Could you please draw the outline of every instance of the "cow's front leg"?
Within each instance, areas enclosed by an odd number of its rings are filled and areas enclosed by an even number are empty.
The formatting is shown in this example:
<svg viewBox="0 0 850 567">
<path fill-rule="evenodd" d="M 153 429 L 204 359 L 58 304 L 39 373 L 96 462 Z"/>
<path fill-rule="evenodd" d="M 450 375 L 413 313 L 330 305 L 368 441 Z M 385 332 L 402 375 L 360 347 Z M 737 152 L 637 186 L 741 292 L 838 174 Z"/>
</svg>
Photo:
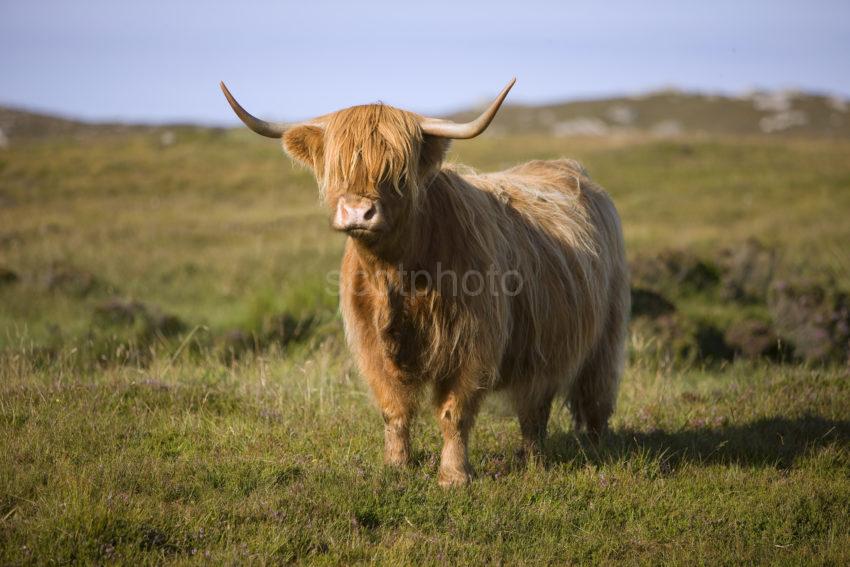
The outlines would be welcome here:
<svg viewBox="0 0 850 567">
<path fill-rule="evenodd" d="M 384 463 L 393 466 L 405 466 L 409 464 L 411 459 L 410 436 L 410 427 L 416 411 L 418 391 L 414 384 L 406 384 L 393 377 L 383 376 L 369 381 L 375 396 L 384 421 Z"/>
<path fill-rule="evenodd" d="M 408 465 L 411 460 L 410 433 L 410 418 L 409 414 L 403 414 L 393 415 L 383 411 L 384 425 L 384 461 L 386 465 L 402 467 Z"/>
<path fill-rule="evenodd" d="M 467 484 L 471 480 L 473 472 L 468 459 L 468 445 L 469 435 L 480 404 L 482 391 L 473 386 L 468 392 L 458 388 L 452 389 L 442 389 L 438 386 L 435 391 L 435 402 L 438 420 L 443 436 L 443 445 L 438 477 L 439 484 L 444 487 Z"/>
</svg>

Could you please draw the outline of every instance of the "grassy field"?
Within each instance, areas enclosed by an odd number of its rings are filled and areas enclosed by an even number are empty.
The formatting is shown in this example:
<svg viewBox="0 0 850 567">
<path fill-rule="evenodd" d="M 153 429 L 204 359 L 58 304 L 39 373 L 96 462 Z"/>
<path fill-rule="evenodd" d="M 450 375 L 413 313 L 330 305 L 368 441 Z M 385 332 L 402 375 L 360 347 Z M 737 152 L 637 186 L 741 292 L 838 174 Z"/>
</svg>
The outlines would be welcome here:
<svg viewBox="0 0 850 567">
<path fill-rule="evenodd" d="M 847 366 L 755 361 L 677 363 L 648 353 L 652 338 L 635 333 L 612 432 L 597 446 L 571 432 L 566 408 L 555 410 L 544 464 L 524 466 L 512 457 L 519 444 L 519 425 L 500 398 L 489 399 L 472 437 L 472 461 L 479 476 L 468 489 L 445 492 L 435 484 L 439 432 L 426 410 L 413 436 L 417 466 L 401 472 L 381 468 L 382 422 L 345 351 L 332 281 L 344 241 L 330 231 L 310 175 L 290 165 L 275 144 L 242 131 L 177 130 L 174 144 L 155 131 L 25 142 L 0 153 L 0 563 L 316 562 L 321 563 L 802 563 L 847 564 L 850 558 L 850 377 Z M 613 196 L 622 213 L 630 256 L 652 255 L 672 247 L 710 256 L 754 237 L 781 250 L 781 272 L 850 284 L 850 142 L 832 140 L 685 138 L 556 139 L 531 135 L 456 143 L 451 158 L 488 171 L 531 158 L 577 157 Z M 742 306 L 708 293 L 674 299 L 689 316 L 721 322 L 760 306 Z"/>
</svg>

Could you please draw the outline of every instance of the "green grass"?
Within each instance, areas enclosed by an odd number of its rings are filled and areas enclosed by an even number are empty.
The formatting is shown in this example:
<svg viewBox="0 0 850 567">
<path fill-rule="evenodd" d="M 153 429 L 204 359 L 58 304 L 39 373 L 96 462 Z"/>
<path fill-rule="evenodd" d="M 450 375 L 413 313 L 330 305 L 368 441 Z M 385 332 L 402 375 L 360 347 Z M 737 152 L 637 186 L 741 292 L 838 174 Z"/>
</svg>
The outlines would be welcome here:
<svg viewBox="0 0 850 567">
<path fill-rule="evenodd" d="M 792 563 L 847 564 L 850 545 L 850 374 L 847 367 L 738 362 L 704 367 L 674 365 L 647 355 L 649 338 L 635 335 L 611 434 L 597 446 L 572 433 L 566 408 L 554 411 L 544 464 L 525 466 L 512 456 L 519 445 L 519 427 L 502 399 L 490 398 L 473 433 L 472 460 L 479 476 L 467 490 L 443 491 L 435 481 L 440 437 L 426 404 L 414 434 L 415 466 L 402 472 L 381 468 L 382 422 L 346 352 L 328 274 L 338 266 L 343 240 L 329 230 L 310 175 L 289 165 L 276 145 L 239 132 L 179 131 L 176 145 L 163 148 L 151 133 L 29 143 L 0 151 L 0 267 L 16 272 L 19 281 L 0 285 L 0 563 L 356 563 Z M 680 246 L 709 256 L 754 236 L 781 248 L 784 273 L 833 278 L 848 288 L 850 264 L 845 248 L 850 239 L 850 142 L 689 138 L 678 140 L 570 140 L 528 136 L 457 143 L 452 159 L 491 170 L 529 158 L 577 157 L 612 194 L 621 210 L 631 257 Z M 184 319 L 187 329 L 173 338 L 102 322 L 95 308 L 111 297 L 135 299 Z M 316 320 L 304 341 L 234 357 L 224 356 L 222 342 L 233 329 L 259 333 L 280 313 Z M 683 299 L 683 312 L 725 322 L 741 308 L 710 294 Z M 140 356 L 125 358 L 120 353 L 135 347 Z"/>
<path fill-rule="evenodd" d="M 428 563 L 705 562 L 846 562 L 848 545 L 850 438 L 850 378 L 846 371 L 736 365 L 717 375 L 695 371 L 667 373 L 634 366 L 628 372 L 612 434 L 597 447 L 570 433 L 566 409 L 555 411 L 545 466 L 523 466 L 512 457 L 519 444 L 518 426 L 496 398 L 485 409 L 473 436 L 472 461 L 480 476 L 469 489 L 446 492 L 435 483 L 439 435 L 431 416 L 422 416 L 415 433 L 416 466 L 402 473 L 380 467 L 382 425 L 338 345 L 332 341 L 317 349 L 258 359 L 228 369 L 214 361 L 158 362 L 145 370 L 115 367 L 84 374 L 62 371 L 64 362 L 36 370 L 21 359 L 7 361 L 3 368 L 0 498 L 2 563 L 37 562 L 282 561 Z"/>
</svg>

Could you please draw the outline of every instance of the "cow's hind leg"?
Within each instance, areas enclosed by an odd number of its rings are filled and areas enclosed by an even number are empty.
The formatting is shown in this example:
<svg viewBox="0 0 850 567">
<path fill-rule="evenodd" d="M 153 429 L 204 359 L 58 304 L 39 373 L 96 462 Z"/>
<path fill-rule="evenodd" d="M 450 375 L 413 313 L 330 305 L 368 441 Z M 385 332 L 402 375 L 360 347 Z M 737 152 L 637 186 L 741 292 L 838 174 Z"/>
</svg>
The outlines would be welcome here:
<svg viewBox="0 0 850 567">
<path fill-rule="evenodd" d="M 521 456 L 526 458 L 539 459 L 542 454 L 542 449 L 545 442 L 552 403 L 555 393 L 554 387 L 547 386 L 542 388 L 534 388 L 527 390 L 524 384 L 519 384 L 511 390 L 512 399 L 518 415 L 523 441 Z"/>
<path fill-rule="evenodd" d="M 585 362 L 574 382 L 568 400 L 574 424 L 577 431 L 585 430 L 596 440 L 607 428 L 609 419 L 614 410 L 620 378 L 623 370 L 625 352 L 624 343 L 626 330 L 624 316 L 615 310 L 609 320 L 609 324 L 590 356 Z"/>
</svg>

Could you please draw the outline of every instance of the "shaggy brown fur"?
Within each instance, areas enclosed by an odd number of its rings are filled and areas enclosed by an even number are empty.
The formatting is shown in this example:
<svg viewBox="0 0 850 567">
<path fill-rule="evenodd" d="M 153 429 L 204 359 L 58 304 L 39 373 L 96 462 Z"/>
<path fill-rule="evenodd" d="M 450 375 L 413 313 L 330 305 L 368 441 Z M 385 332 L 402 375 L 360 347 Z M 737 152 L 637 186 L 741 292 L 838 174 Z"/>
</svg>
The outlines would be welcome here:
<svg viewBox="0 0 850 567">
<path fill-rule="evenodd" d="M 422 388 L 433 384 L 433 400 L 444 439 L 439 479 L 443 485 L 467 483 L 472 472 L 466 455 L 469 433 L 484 393 L 501 388 L 509 392 L 518 412 L 525 448 L 535 453 L 544 439 L 552 400 L 559 392 L 567 398 L 576 426 L 597 434 L 603 431 L 613 410 L 622 367 L 629 300 L 628 278 L 620 222 L 612 201 L 575 160 L 533 161 L 499 173 L 481 174 L 441 163 L 449 142 L 422 134 L 418 115 L 380 104 L 349 108 L 286 131 L 283 141 L 287 153 L 314 170 L 326 202 L 333 210 L 342 195 L 353 195 L 380 203 L 389 228 L 385 232 L 348 237 L 342 265 L 341 307 L 348 341 L 362 373 L 370 385 L 385 420 L 385 461 L 400 466 L 410 461 L 410 426 Z"/>
</svg>

